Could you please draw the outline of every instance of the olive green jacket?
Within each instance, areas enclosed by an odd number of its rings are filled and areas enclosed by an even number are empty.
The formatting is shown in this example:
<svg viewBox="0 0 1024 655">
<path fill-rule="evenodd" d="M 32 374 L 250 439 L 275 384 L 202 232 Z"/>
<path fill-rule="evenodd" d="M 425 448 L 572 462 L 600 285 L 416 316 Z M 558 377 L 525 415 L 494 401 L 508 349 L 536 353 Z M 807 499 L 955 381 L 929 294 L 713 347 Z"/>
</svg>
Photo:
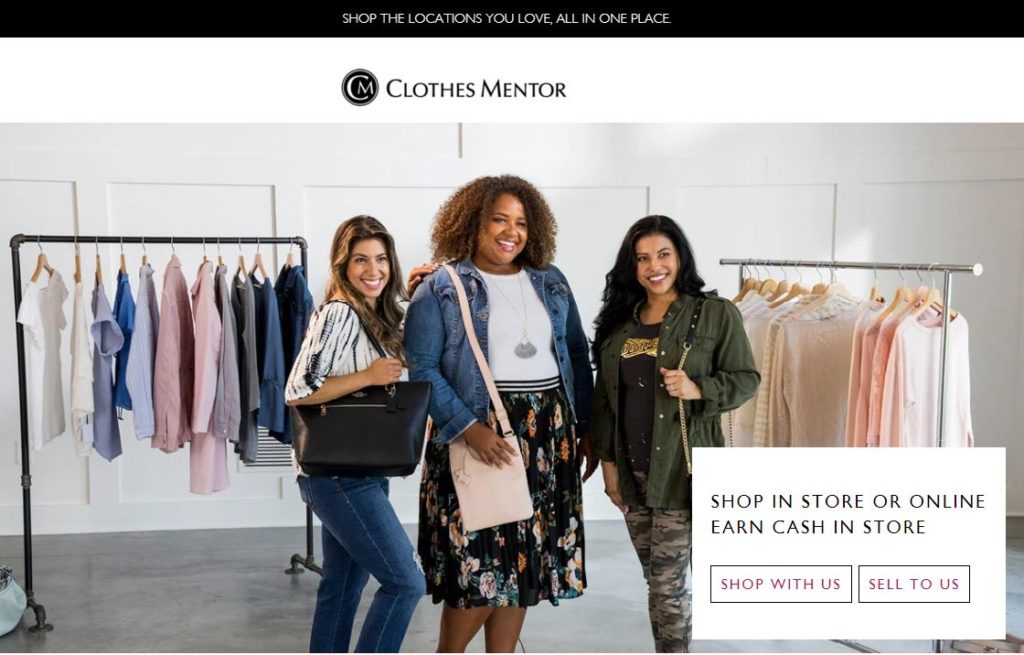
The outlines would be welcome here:
<svg viewBox="0 0 1024 655">
<path fill-rule="evenodd" d="M 738 407 L 754 395 L 760 380 L 740 313 L 730 301 L 710 294 L 705 302 L 692 346 L 683 369 L 701 389 L 703 399 L 685 402 L 689 447 L 724 446 L 721 414 Z M 617 464 L 623 502 L 628 505 L 640 504 L 636 487 L 626 455 L 625 440 L 619 424 L 620 353 L 625 342 L 639 325 L 635 316 L 601 344 L 590 424 L 594 457 Z M 656 391 L 651 461 L 647 484 L 646 506 L 670 509 L 688 509 L 690 505 L 690 487 L 683 451 L 677 398 L 670 396 L 661 381 Z M 666 311 L 659 333 L 659 353 L 656 366 L 677 369 L 696 302 L 694 297 L 685 294 Z"/>
</svg>

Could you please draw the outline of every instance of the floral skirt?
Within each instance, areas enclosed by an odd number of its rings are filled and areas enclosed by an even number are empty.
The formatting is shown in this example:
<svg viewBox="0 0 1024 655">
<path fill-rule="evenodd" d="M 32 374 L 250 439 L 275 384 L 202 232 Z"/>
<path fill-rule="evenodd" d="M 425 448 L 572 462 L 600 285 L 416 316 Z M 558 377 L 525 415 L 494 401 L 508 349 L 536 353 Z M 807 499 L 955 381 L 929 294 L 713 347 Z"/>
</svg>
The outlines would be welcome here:
<svg viewBox="0 0 1024 655">
<path fill-rule="evenodd" d="M 462 526 L 457 495 L 451 475 L 447 446 L 428 443 L 420 491 L 418 550 L 425 570 L 428 591 L 436 604 L 442 601 L 455 608 L 489 607 L 529 607 L 545 599 L 557 606 L 560 599 L 580 597 L 585 589 L 582 490 L 574 431 L 568 422 L 569 410 L 565 392 L 560 388 L 537 391 L 499 392 L 523 454 L 534 511 L 532 518 L 468 533 Z"/>
</svg>

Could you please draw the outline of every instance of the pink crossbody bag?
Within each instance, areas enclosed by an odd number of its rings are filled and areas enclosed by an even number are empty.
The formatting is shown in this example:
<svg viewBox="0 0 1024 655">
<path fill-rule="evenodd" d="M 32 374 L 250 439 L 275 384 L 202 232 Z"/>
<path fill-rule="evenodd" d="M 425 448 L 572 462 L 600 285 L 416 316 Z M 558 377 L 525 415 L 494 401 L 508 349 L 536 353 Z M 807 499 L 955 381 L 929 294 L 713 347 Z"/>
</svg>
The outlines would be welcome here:
<svg viewBox="0 0 1024 655">
<path fill-rule="evenodd" d="M 458 274 L 450 265 L 444 265 L 457 292 L 463 321 L 467 336 L 488 391 L 493 408 L 492 427 L 517 453 L 512 465 L 505 465 L 500 468 L 489 465 L 478 459 L 469 448 L 463 435 L 449 443 L 449 462 L 461 512 L 464 529 L 468 532 L 526 519 L 533 515 L 533 507 L 518 441 L 499 396 L 488 364 L 478 343 L 464 287 Z"/>
</svg>

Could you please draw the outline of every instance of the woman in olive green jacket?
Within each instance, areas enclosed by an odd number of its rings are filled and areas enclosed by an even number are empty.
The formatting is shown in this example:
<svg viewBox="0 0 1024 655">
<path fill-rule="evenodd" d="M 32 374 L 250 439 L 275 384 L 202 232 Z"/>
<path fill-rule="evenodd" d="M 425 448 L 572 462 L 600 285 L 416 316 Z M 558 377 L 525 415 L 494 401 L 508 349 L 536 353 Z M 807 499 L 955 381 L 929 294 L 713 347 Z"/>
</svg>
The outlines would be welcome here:
<svg viewBox="0 0 1024 655">
<path fill-rule="evenodd" d="M 612 270 L 607 274 L 602 307 L 595 322 L 594 358 L 598 365 L 590 426 L 593 452 L 601 461 L 606 493 L 626 517 L 627 526 L 648 583 L 650 619 L 657 652 L 687 652 L 690 645 L 691 619 L 689 592 L 685 592 L 690 540 L 690 483 L 687 467 L 691 452 L 684 453 L 678 401 L 683 398 L 689 447 L 724 446 L 721 416 L 752 397 L 760 381 L 739 312 L 730 302 L 704 290 L 689 242 L 677 224 L 666 216 L 649 216 L 632 225 L 624 239 Z M 682 371 L 677 370 L 686 341 L 692 342 Z"/>
</svg>

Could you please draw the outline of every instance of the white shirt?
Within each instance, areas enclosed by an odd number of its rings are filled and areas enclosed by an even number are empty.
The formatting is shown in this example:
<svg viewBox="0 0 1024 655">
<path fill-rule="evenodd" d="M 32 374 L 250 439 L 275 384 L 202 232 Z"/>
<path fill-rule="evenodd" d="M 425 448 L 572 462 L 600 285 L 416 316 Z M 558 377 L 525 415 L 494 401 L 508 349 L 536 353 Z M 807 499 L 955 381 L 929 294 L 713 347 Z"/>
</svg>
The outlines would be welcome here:
<svg viewBox="0 0 1024 655">
<path fill-rule="evenodd" d="M 94 409 L 93 386 L 92 343 L 90 328 L 93 321 L 91 308 L 84 298 L 84 285 L 80 282 L 75 284 L 70 348 L 71 358 L 71 403 L 72 429 L 76 450 L 79 455 L 86 456 L 90 453 L 94 439 L 91 422 Z"/>
<path fill-rule="evenodd" d="M 909 319 L 902 321 L 896 331 L 889 357 L 883 391 L 880 446 L 935 447 L 937 443 L 937 428 L 939 369 L 941 354 L 941 319 L 933 316 L 924 321 Z M 949 338 L 947 356 L 946 420 L 943 447 L 973 447 L 974 440 L 970 409 L 969 330 L 966 318 L 962 314 L 949 322 Z"/>
<path fill-rule="evenodd" d="M 549 381 L 553 379 L 556 387 L 560 374 L 554 351 L 552 328 L 545 306 L 533 287 L 525 270 L 511 275 L 496 275 L 480 271 L 485 282 L 489 308 L 487 342 L 488 363 L 497 386 L 502 387 L 502 382 L 515 381 Z M 537 353 L 526 359 L 515 354 L 516 348 L 524 339 L 524 320 L 526 336 L 536 349 Z"/>
<path fill-rule="evenodd" d="M 25 296 L 32 297 L 27 307 L 24 298 L 19 314 L 19 322 L 25 324 L 31 334 L 31 346 L 28 353 L 30 376 L 29 406 L 31 415 L 30 422 L 35 428 L 33 439 L 34 447 L 38 449 L 65 431 L 65 423 L 60 350 L 61 332 L 67 325 L 63 310 L 63 303 L 68 295 L 68 291 L 59 272 L 53 271 L 44 287 L 40 282 L 30 283 Z"/>
</svg>

